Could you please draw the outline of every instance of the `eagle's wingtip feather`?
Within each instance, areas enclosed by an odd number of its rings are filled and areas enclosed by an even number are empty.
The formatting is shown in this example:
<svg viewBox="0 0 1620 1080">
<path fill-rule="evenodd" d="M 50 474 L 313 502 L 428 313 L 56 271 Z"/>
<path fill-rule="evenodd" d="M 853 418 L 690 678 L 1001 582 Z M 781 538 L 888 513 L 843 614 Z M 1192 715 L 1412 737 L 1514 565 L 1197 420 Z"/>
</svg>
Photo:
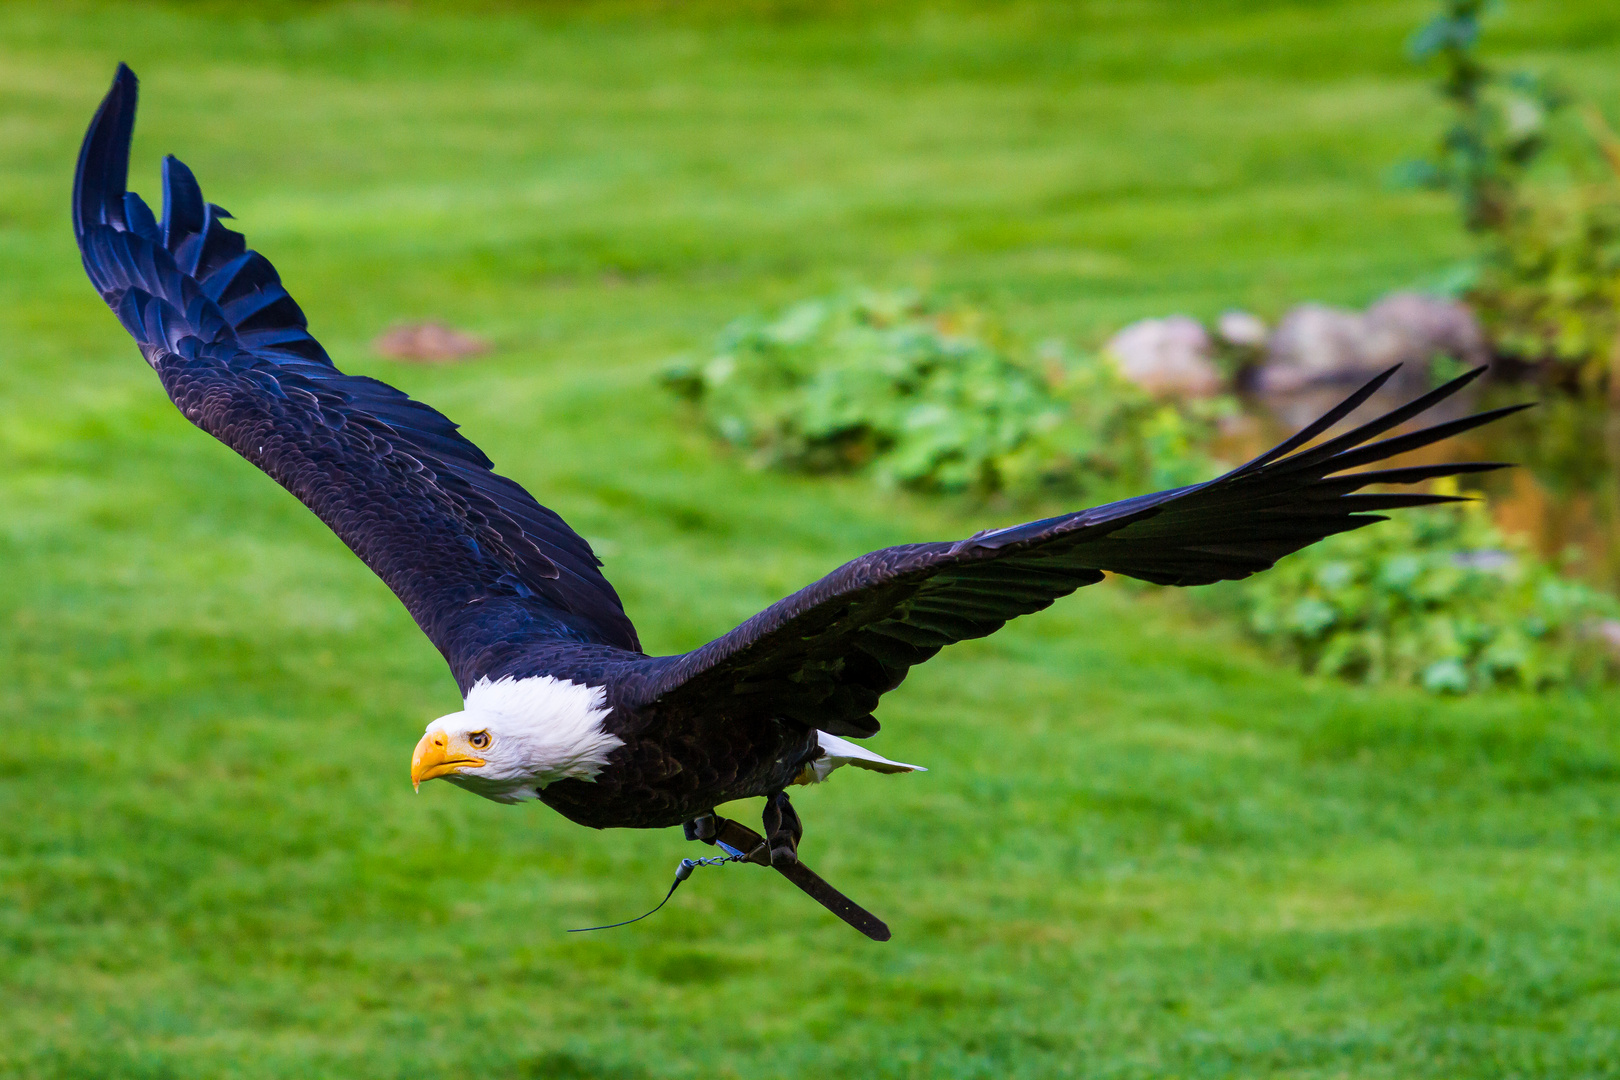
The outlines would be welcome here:
<svg viewBox="0 0 1620 1080">
<path fill-rule="evenodd" d="M 76 168 L 73 211 L 76 231 L 82 236 L 85 226 L 98 223 L 122 227 L 124 223 L 123 197 L 126 191 L 130 148 L 139 88 L 138 79 L 127 64 L 120 62 L 111 85 L 99 106 L 86 133 Z"/>
</svg>

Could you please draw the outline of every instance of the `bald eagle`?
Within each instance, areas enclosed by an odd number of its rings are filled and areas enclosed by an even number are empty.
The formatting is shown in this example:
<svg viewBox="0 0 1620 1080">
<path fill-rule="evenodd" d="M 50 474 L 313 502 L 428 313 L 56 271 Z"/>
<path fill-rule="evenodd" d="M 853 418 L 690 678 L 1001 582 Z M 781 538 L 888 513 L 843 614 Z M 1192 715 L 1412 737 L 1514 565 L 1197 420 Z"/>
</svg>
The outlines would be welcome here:
<svg viewBox="0 0 1620 1080">
<path fill-rule="evenodd" d="M 887 938 L 887 929 L 804 868 L 796 852 L 802 829 L 785 791 L 847 765 L 889 773 L 915 771 L 852 742 L 877 734 L 879 698 L 949 643 L 985 636 L 1112 572 L 1160 584 L 1188 586 L 1246 577 L 1316 540 L 1382 520 L 1379 511 L 1451 501 L 1447 495 L 1358 491 L 1501 467 L 1491 462 L 1354 470 L 1484 424 L 1513 410 L 1498 409 L 1371 442 L 1463 388 L 1477 370 L 1349 432 L 1309 445 L 1369 398 L 1391 374 L 1380 375 L 1292 438 L 1215 480 L 946 541 L 906 544 L 861 555 L 693 652 L 648 656 L 588 543 L 506 476 L 444 416 L 383 382 L 338 371 L 268 261 L 225 224 L 230 214 L 204 199 L 191 171 L 171 155 L 162 162 L 162 218 L 125 187 L 138 88 L 134 74 L 121 64 L 81 146 L 73 198 L 73 222 L 85 269 L 184 416 L 272 477 L 313 511 L 392 589 L 447 661 L 465 706 L 428 724 L 410 762 L 413 783 L 439 778 L 500 803 L 538 799 L 578 824 L 604 829 L 686 826 L 688 835 L 779 870 L 872 937 Z M 717 805 L 764 797 L 763 835 L 714 815 Z"/>
</svg>

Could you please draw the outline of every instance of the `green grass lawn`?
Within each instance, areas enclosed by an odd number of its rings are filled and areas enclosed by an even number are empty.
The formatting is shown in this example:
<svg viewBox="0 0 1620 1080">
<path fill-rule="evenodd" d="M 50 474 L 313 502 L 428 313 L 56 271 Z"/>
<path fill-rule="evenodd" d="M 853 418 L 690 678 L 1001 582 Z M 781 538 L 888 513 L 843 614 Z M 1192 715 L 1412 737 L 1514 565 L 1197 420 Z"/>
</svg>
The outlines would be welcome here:
<svg viewBox="0 0 1620 1080">
<path fill-rule="evenodd" d="M 0 1075 L 7 1077 L 1583 1077 L 1620 1075 L 1620 695 L 1451 700 L 1317 682 L 1291 673 L 1172 597 L 1102 585 L 987 640 L 952 648 L 884 701 L 879 751 L 932 769 L 912 777 L 846 776 L 799 796 L 809 863 L 892 923 L 893 943 L 869 944 L 774 876 L 745 866 L 703 871 L 654 920 L 596 936 L 562 933 L 648 908 L 687 849 L 677 832 L 592 834 L 539 807 L 503 808 L 437 783 L 411 794 L 408 757 L 425 721 L 460 706 L 444 665 L 392 596 L 291 496 L 180 419 L 79 268 L 66 217 L 76 143 L 119 58 L 145 79 L 133 183 L 155 200 L 158 155 L 179 154 L 277 266 L 341 366 L 390 380 L 448 412 L 500 465 L 596 543 L 650 651 L 689 649 L 845 559 L 885 543 L 963 535 L 1010 512 L 881 494 L 865 483 L 761 475 L 716 452 L 653 384 L 669 355 L 703 348 L 730 317 L 845 284 L 925 285 L 990 306 L 1022 333 L 1093 341 L 1129 317 L 1247 305 L 1271 315 L 1299 298 L 1358 303 L 1432 275 L 1465 249 L 1445 199 L 1385 187 L 1388 165 L 1423 150 L 1442 117 L 1401 48 L 1426 3 L 1111 3 L 897 6 L 791 4 L 495 8 L 462 15 L 424 5 L 286 3 L 250 19 L 228 6 L 60 3 L 0 6 Z M 1620 107 L 1620 10 L 1608 0 L 1511 0 L 1487 40 L 1499 55 L 1549 67 L 1615 113 Z M 393 320 L 438 316 L 498 343 L 481 362 L 426 370 L 374 359 L 366 343 Z"/>
</svg>

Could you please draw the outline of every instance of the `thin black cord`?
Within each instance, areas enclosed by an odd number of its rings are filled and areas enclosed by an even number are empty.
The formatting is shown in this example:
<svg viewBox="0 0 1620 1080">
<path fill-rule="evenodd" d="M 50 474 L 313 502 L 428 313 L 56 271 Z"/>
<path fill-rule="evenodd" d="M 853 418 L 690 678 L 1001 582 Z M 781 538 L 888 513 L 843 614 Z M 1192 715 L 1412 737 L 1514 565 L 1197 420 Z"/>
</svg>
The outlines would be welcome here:
<svg viewBox="0 0 1620 1080">
<path fill-rule="evenodd" d="M 677 869 L 675 878 L 666 895 L 654 908 L 640 916 L 617 923 L 594 927 L 569 929 L 568 933 L 588 932 L 615 928 L 628 925 L 646 918 L 654 914 L 666 904 L 681 883 L 689 878 L 697 866 L 721 865 L 742 859 L 743 855 L 735 854 L 725 858 L 683 859 Z"/>
</svg>

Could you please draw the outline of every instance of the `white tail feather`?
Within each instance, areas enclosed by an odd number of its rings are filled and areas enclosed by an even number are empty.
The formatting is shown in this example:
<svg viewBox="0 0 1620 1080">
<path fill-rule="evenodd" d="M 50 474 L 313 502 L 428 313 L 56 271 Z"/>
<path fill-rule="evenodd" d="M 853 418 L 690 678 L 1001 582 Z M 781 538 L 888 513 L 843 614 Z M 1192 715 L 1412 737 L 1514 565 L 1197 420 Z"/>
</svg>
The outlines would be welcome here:
<svg viewBox="0 0 1620 1080">
<path fill-rule="evenodd" d="M 822 755 L 805 766 L 794 782 L 798 784 L 822 783 L 837 768 L 847 765 L 884 773 L 899 773 L 928 770 L 922 767 L 890 760 L 848 740 L 818 730 L 818 740 Z"/>
</svg>

